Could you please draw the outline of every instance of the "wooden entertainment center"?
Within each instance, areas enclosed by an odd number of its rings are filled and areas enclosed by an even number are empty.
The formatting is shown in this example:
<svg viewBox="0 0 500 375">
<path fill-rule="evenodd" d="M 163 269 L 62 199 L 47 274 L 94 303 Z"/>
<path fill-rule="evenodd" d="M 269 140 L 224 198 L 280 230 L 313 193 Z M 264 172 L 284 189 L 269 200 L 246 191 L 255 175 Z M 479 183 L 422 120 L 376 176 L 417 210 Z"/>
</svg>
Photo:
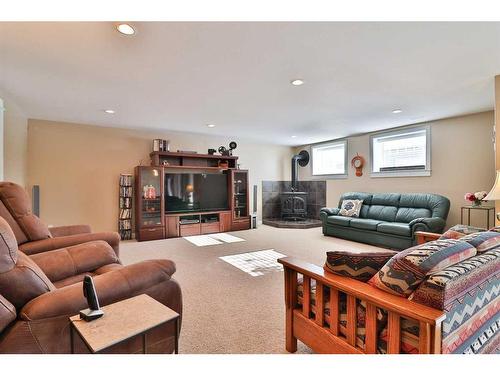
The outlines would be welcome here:
<svg viewBox="0 0 500 375">
<path fill-rule="evenodd" d="M 151 161 L 151 166 L 136 166 L 135 171 L 135 217 L 136 239 L 142 241 L 223 232 L 250 229 L 249 192 L 248 171 L 237 169 L 238 156 L 217 155 L 159 151 L 150 153 Z M 222 174 L 227 175 L 227 199 L 228 207 L 222 210 L 178 211 L 170 212 L 169 203 L 165 201 L 166 194 L 165 175 L 175 173 Z M 193 185 L 187 185 L 184 194 L 192 199 Z"/>
</svg>

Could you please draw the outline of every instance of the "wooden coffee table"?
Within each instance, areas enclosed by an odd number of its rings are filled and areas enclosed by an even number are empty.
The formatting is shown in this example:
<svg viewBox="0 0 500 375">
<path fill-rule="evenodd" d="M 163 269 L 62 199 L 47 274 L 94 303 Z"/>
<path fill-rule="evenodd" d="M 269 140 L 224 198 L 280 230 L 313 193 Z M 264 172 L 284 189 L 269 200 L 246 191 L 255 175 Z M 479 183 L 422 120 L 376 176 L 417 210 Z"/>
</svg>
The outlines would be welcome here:
<svg viewBox="0 0 500 375">
<path fill-rule="evenodd" d="M 104 316 L 93 321 L 87 322 L 83 320 L 77 315 L 70 317 L 71 349 L 71 353 L 74 353 L 74 334 L 77 333 L 93 355 L 136 336 L 142 335 L 143 341 L 143 353 L 146 354 L 147 350 L 146 334 L 151 330 L 161 325 L 171 321 L 175 321 L 175 354 L 178 354 L 179 322 L 179 314 L 171 309 L 145 294 L 144 294 L 105 306 L 101 308 L 104 312 Z"/>
</svg>

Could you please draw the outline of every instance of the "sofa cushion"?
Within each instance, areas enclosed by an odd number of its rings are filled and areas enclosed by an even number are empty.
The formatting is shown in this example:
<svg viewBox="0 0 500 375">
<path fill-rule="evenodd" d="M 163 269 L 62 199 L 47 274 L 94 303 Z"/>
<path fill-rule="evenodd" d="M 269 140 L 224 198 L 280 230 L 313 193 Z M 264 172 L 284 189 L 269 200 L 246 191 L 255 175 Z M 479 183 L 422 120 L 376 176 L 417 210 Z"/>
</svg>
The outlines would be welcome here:
<svg viewBox="0 0 500 375">
<path fill-rule="evenodd" d="M 6 299 L 1 295 L 0 296 L 0 332 L 1 332 L 12 322 L 16 319 L 17 315 L 15 307 Z"/>
<path fill-rule="evenodd" d="M 360 229 L 376 231 L 377 227 L 378 224 L 383 223 L 383 221 L 370 219 L 356 218 L 352 218 L 350 222 L 350 226 L 356 228 Z"/>
<path fill-rule="evenodd" d="M 349 226 L 349 221 L 350 223 L 351 219 L 350 217 L 338 216 L 329 216 L 327 219 L 327 223 L 337 225 L 345 226 Z"/>
<path fill-rule="evenodd" d="M 14 305 L 18 309 L 22 308 L 29 301 L 45 293 L 56 289 L 52 283 L 34 261 L 22 252 L 18 252 L 18 258 L 15 267 L 8 272 L 0 273 L 0 293 Z"/>
<path fill-rule="evenodd" d="M 391 222 L 395 221 L 397 211 L 397 207 L 392 206 L 372 205 L 367 210 L 366 218 L 377 220 Z"/>
<path fill-rule="evenodd" d="M 339 213 L 341 216 L 354 217 L 359 217 L 360 212 L 363 202 L 362 200 L 343 200 L 342 203 Z"/>
<path fill-rule="evenodd" d="M 0 217 L 0 273 L 3 273 L 9 271 L 14 268 L 17 261 L 18 255 L 18 247 L 15 236 L 12 230 L 4 218 Z"/>
<path fill-rule="evenodd" d="M 461 224 L 459 224 L 450 228 L 444 233 L 441 235 L 440 239 L 458 239 L 473 233 L 485 231 L 485 229 L 465 225 Z"/>
<path fill-rule="evenodd" d="M 399 207 L 400 197 L 401 199 L 401 194 L 397 193 L 376 193 L 372 195 L 372 199 L 371 203 L 372 205 L 391 206 Z"/>
<path fill-rule="evenodd" d="M 377 227 L 377 231 L 380 232 L 389 234 L 393 234 L 402 236 L 411 237 L 411 231 L 410 227 L 408 223 L 388 222 L 382 222 L 384 223 L 380 223 Z"/>
<path fill-rule="evenodd" d="M 473 256 L 476 254 L 476 248 L 466 242 L 451 239 L 449 240 L 439 240 L 433 241 L 410 248 L 397 254 L 386 263 L 378 273 L 373 276 L 369 283 L 378 288 L 400 296 L 408 297 L 425 279 L 427 275 L 437 272 L 443 269 Z"/>
<path fill-rule="evenodd" d="M 500 233 L 495 231 L 485 231 L 483 232 L 478 232 L 470 234 L 461 238 L 460 237 L 460 241 L 464 241 L 470 244 L 476 248 L 478 253 L 482 253 L 490 250 L 500 246 Z"/>
<path fill-rule="evenodd" d="M 395 219 L 396 222 L 401 222 L 408 223 L 415 219 L 420 218 L 429 218 L 433 215 L 430 210 L 426 208 L 401 207 L 397 211 Z"/>
<path fill-rule="evenodd" d="M 386 264 L 386 262 L 396 254 L 395 251 L 355 253 L 347 251 L 328 251 L 324 270 L 337 274 L 366 282 L 367 281 Z"/>
</svg>

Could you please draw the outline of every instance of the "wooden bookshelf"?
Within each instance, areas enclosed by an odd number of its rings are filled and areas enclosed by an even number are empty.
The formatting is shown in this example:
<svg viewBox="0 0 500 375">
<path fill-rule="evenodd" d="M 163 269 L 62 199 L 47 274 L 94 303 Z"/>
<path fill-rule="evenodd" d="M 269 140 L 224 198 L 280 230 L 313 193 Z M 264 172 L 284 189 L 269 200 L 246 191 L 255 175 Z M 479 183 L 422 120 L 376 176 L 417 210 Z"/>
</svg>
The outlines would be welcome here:
<svg viewBox="0 0 500 375">
<path fill-rule="evenodd" d="M 132 212 L 133 190 L 133 176 L 130 174 L 120 174 L 119 181 L 119 209 L 118 228 L 119 234 L 122 240 L 128 240 L 132 239 Z"/>
</svg>

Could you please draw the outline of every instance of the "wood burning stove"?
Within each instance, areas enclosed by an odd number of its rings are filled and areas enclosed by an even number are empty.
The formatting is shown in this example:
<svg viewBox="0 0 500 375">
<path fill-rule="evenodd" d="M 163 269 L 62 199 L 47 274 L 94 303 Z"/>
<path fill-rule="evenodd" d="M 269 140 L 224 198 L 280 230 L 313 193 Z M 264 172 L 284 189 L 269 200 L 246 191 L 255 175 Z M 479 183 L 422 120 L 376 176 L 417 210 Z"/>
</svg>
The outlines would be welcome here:
<svg viewBox="0 0 500 375">
<path fill-rule="evenodd" d="M 306 150 L 302 150 L 299 154 L 293 156 L 291 160 L 291 169 L 292 175 L 291 188 L 291 192 L 283 192 L 280 194 L 281 220 L 305 220 L 307 213 L 307 192 L 298 192 L 298 166 L 305 167 L 309 161 L 309 154 Z"/>
<path fill-rule="evenodd" d="M 282 220 L 305 220 L 307 213 L 307 192 L 300 192 L 293 191 L 289 192 L 284 192 L 280 194 L 280 198 L 281 216 Z"/>
</svg>

